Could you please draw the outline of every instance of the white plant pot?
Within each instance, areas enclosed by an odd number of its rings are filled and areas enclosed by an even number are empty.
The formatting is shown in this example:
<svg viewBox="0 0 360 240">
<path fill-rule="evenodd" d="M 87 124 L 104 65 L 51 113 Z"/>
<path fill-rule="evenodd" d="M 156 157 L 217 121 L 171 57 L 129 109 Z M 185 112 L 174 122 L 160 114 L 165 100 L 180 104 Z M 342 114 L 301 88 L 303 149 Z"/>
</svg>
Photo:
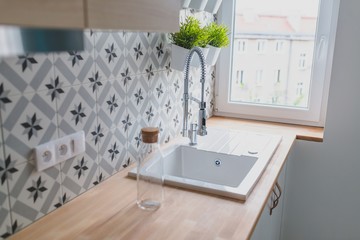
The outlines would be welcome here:
<svg viewBox="0 0 360 240">
<path fill-rule="evenodd" d="M 214 66 L 216 63 L 220 53 L 221 49 L 222 48 L 215 47 L 208 45 L 209 50 L 206 58 L 206 63 L 211 66 Z"/>
<path fill-rule="evenodd" d="M 217 13 L 222 2 L 222 0 L 208 0 L 207 4 L 204 10 L 211 13 L 215 14 Z"/>
<path fill-rule="evenodd" d="M 171 67 L 176 70 L 180 71 L 184 71 L 185 63 L 186 58 L 189 52 L 189 49 L 186 49 L 182 47 L 172 44 L 171 49 Z M 190 65 L 194 67 L 200 67 L 200 60 L 197 54 L 194 54 L 191 62 Z M 210 48 L 201 48 L 202 51 L 205 58 L 206 60 L 209 49 Z"/>
<path fill-rule="evenodd" d="M 174 44 L 172 44 L 171 49 L 171 67 L 176 70 L 183 71 L 186 57 L 189 50 L 181 47 Z"/>
<path fill-rule="evenodd" d="M 209 0 L 191 0 L 190 5 L 189 3 L 189 7 L 197 10 L 202 11 L 204 10 L 208 1 Z"/>
<path fill-rule="evenodd" d="M 191 0 L 183 0 L 182 3 L 182 8 L 189 8 L 189 7 Z"/>
</svg>

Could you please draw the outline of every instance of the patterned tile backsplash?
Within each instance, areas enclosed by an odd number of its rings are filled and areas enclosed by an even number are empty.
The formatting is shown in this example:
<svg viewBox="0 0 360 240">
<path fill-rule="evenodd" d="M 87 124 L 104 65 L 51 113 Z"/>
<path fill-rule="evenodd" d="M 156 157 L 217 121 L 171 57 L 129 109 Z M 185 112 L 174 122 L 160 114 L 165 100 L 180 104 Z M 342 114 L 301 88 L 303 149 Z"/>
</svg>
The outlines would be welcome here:
<svg viewBox="0 0 360 240">
<path fill-rule="evenodd" d="M 0 205 L 0 239 L 7 237 L 71 200 L 127 166 L 136 159 L 141 141 L 140 129 L 145 126 L 159 126 L 161 143 L 166 143 L 179 134 L 181 129 L 182 111 L 183 73 L 172 69 L 166 34 L 157 33 L 87 30 L 85 34 L 85 50 L 81 52 L 67 52 L 43 54 L 36 54 L 0 59 Z M 86 136 L 86 152 L 58 165 L 38 173 L 34 167 L 33 147 L 75 132 L 83 129 Z M 208 117 L 212 115 L 214 93 L 214 69 L 208 66 L 206 84 L 206 96 Z M 190 90 L 194 96 L 200 95 L 199 69 L 191 69 Z M 213 21 L 214 17 L 210 14 L 187 11 L 181 14 L 192 14 L 204 22 Z M 195 121 L 197 117 L 197 103 L 192 103 L 190 109 L 190 120 Z"/>
</svg>

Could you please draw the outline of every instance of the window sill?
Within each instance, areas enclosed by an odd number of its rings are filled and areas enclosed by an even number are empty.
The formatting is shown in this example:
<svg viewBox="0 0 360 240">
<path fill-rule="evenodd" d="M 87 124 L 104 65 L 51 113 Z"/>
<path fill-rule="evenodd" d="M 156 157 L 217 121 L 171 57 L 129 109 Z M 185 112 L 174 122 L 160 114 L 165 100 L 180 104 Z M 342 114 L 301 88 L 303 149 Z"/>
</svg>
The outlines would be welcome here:
<svg viewBox="0 0 360 240">
<path fill-rule="evenodd" d="M 292 133 L 296 135 L 296 139 L 309 141 L 316 142 L 323 142 L 324 128 L 320 127 L 307 126 L 291 124 L 270 122 L 264 121 L 251 120 L 235 118 L 227 117 L 213 116 L 207 120 L 208 126 L 220 127 L 245 130 L 266 132 L 279 134 L 284 133 Z"/>
</svg>

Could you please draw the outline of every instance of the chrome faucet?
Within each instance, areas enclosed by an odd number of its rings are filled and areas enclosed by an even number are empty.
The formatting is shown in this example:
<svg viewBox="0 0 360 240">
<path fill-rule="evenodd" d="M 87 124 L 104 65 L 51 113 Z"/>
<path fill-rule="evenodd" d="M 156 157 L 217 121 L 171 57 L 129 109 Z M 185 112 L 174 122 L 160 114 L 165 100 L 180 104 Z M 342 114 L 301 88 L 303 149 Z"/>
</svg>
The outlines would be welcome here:
<svg viewBox="0 0 360 240">
<path fill-rule="evenodd" d="M 205 59 L 203 53 L 199 47 L 195 47 L 191 49 L 186 58 L 185 64 L 184 85 L 184 92 L 183 97 L 184 105 L 183 124 L 182 137 L 189 137 L 190 141 L 190 145 L 197 145 L 197 139 L 196 134 L 202 136 L 207 135 L 206 124 L 206 102 L 204 101 L 205 83 L 205 71 L 206 73 L 205 64 Z M 194 54 L 195 52 L 199 56 L 201 68 L 201 76 L 200 80 L 201 84 L 201 101 L 193 97 L 189 97 L 189 87 L 188 85 L 189 79 L 190 63 Z M 191 124 L 190 130 L 188 130 L 188 105 L 189 99 L 193 100 L 199 104 L 199 115 L 198 124 Z"/>
</svg>

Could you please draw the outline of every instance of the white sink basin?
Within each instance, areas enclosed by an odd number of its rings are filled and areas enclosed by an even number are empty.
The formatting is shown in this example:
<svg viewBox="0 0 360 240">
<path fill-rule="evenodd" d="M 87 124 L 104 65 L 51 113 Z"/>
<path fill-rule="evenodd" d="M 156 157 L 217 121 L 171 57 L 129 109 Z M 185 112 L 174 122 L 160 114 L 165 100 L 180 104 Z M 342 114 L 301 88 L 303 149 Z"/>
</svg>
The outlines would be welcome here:
<svg viewBox="0 0 360 240">
<path fill-rule="evenodd" d="M 231 155 L 200 150 L 186 146 L 179 146 L 166 156 L 165 161 L 165 176 L 172 176 L 176 178 L 171 179 L 176 182 L 177 178 L 189 179 L 230 187 L 237 187 L 243 180 L 257 160 L 257 157 Z"/>
<path fill-rule="evenodd" d="M 196 147 L 186 145 L 189 142 L 187 138 L 180 138 L 175 140 L 170 144 L 163 148 L 164 158 L 164 178 L 165 184 L 201 191 L 244 200 L 247 198 L 266 167 L 281 140 L 281 136 L 251 133 L 252 132 L 226 131 L 209 127 L 207 136 L 198 138 L 199 143 Z M 158 161 L 150 158 L 147 170 L 150 173 L 158 169 Z M 128 173 L 131 176 L 135 176 L 137 170 L 135 169 Z"/>
</svg>

